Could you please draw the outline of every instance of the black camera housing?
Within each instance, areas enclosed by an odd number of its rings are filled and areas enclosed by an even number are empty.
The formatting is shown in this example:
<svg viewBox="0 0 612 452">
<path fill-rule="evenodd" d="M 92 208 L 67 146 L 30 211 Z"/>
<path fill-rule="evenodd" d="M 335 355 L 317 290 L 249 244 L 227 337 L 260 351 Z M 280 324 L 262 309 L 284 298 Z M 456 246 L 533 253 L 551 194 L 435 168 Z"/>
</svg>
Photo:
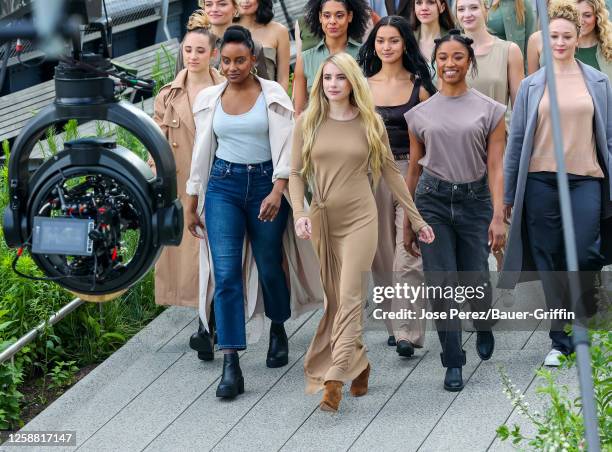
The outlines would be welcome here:
<svg viewBox="0 0 612 452">
<path fill-rule="evenodd" d="M 45 274 L 70 290 L 97 295 L 113 293 L 126 288 L 133 284 L 149 270 L 165 245 L 179 246 L 183 231 L 183 217 L 182 206 L 177 198 L 175 161 L 168 142 L 157 125 L 146 113 L 129 103 L 116 99 L 113 80 L 97 71 L 87 70 L 93 64 L 102 72 L 109 61 L 97 55 L 82 55 L 88 66 L 84 67 L 62 63 L 55 69 L 56 101 L 39 112 L 24 128 L 16 141 L 10 157 L 8 178 L 10 195 L 9 206 L 5 209 L 3 227 L 5 240 L 10 247 L 28 247 L 37 207 L 45 200 L 40 198 L 60 179 L 71 175 L 98 174 L 118 181 L 133 198 L 135 208 L 143 217 L 141 223 L 141 244 L 129 270 L 116 277 L 91 283 L 62 273 L 49 256 L 33 254 L 33 258 Z M 81 122 L 96 120 L 108 121 L 126 129 L 136 136 L 148 151 L 155 163 L 156 174 L 133 152 L 116 146 L 112 141 L 104 139 L 82 139 L 66 144 L 66 149 L 49 159 L 31 177 L 28 171 L 28 161 L 33 148 L 49 126 L 63 123 L 73 118 Z"/>
</svg>

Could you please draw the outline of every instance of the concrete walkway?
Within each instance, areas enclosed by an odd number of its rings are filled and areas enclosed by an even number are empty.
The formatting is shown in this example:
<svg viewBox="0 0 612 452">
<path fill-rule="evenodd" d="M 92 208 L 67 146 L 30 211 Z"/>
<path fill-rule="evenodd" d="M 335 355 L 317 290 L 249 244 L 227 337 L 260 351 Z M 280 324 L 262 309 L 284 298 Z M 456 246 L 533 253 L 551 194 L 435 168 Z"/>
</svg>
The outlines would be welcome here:
<svg viewBox="0 0 612 452">
<path fill-rule="evenodd" d="M 534 371 L 541 366 L 550 344 L 545 330 L 496 333 L 496 348 L 492 359 L 486 362 L 479 360 L 475 351 L 475 333 L 464 333 L 467 364 L 464 368 L 465 389 L 459 393 L 446 392 L 442 386 L 444 372 L 439 359 L 440 347 L 435 332 L 430 328 L 425 346 L 410 359 L 399 358 L 393 349 L 386 345 L 386 334 L 368 320 L 365 333 L 372 369 L 369 394 L 361 398 L 351 398 L 346 385 L 340 411 L 334 415 L 318 410 L 319 395 L 304 395 L 303 358 L 321 315 L 319 310 L 287 323 L 290 345 L 290 364 L 280 369 L 265 368 L 267 336 L 241 356 L 247 391 L 232 402 L 218 399 L 214 395 L 221 371 L 222 355 L 217 353 L 214 362 L 200 362 L 188 346 L 188 337 L 198 328 L 195 310 L 174 307 L 167 310 L 119 350 L 55 402 L 25 427 L 23 431 L 76 430 L 77 446 L 72 448 L 50 447 L 50 451 L 72 450 L 87 451 L 310 451 L 460 451 L 511 450 L 509 443 L 501 443 L 496 437 L 496 427 L 507 421 L 528 427 L 503 394 L 498 367 L 503 366 L 518 389 L 526 393 L 526 399 L 536 406 L 544 401 L 534 393 L 538 382 Z M 578 392 L 575 371 L 560 375 L 561 381 L 569 385 L 574 393 Z M 14 450 L 1 445 L 0 450 Z"/>
</svg>

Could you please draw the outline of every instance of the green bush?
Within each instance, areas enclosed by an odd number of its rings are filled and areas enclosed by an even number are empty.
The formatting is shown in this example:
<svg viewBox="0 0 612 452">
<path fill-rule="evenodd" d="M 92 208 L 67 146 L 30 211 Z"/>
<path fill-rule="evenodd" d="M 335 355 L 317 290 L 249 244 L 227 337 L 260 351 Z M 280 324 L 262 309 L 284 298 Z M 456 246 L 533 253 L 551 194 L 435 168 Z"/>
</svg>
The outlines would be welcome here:
<svg viewBox="0 0 612 452">
<path fill-rule="evenodd" d="M 556 372 L 542 368 L 537 371 L 537 375 L 545 382 L 537 388 L 537 392 L 547 396 L 548 403 L 543 413 L 533 411 L 524 399 L 524 394 L 517 390 L 504 371 L 500 369 L 504 391 L 518 412 L 527 419 L 536 427 L 537 433 L 533 438 L 524 436 L 518 425 L 510 426 L 504 424 L 498 428 L 497 432 L 502 441 L 511 440 L 514 445 L 532 450 L 543 451 L 579 451 L 586 450 L 584 425 L 581 397 L 571 400 L 567 386 L 556 384 Z M 594 393 L 598 414 L 600 442 L 603 450 L 612 450 L 612 368 L 610 364 L 612 356 L 612 331 L 590 331 L 591 347 L 591 361 L 594 386 Z M 576 365 L 575 353 L 567 357 L 561 357 L 562 364 L 559 369 L 570 369 Z"/>
</svg>

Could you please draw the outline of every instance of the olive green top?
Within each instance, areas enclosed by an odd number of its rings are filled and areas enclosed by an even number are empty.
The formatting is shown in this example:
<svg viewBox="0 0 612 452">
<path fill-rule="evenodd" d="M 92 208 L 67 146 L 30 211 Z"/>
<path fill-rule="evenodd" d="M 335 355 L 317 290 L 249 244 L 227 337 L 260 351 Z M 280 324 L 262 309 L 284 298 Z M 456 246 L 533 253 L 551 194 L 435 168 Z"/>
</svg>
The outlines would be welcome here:
<svg viewBox="0 0 612 452">
<path fill-rule="evenodd" d="M 304 72 L 307 82 L 307 90 L 310 92 L 316 73 L 322 63 L 330 54 L 328 49 L 325 44 L 324 40 L 320 40 L 315 46 L 305 51 L 302 51 L 302 57 Z M 357 58 L 361 44 L 349 38 L 346 47 L 345 52 L 356 58 Z"/>
</svg>

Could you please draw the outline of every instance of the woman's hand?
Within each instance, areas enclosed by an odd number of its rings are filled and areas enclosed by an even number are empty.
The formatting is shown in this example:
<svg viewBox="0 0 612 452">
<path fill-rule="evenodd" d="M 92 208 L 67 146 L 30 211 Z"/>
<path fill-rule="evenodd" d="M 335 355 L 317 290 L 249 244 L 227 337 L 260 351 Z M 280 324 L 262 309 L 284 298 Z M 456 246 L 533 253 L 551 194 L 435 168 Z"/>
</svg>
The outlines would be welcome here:
<svg viewBox="0 0 612 452">
<path fill-rule="evenodd" d="M 435 235 L 433 229 L 428 225 L 427 225 L 423 227 L 418 231 L 419 240 L 423 242 L 428 244 L 432 243 L 435 239 Z"/>
<path fill-rule="evenodd" d="M 405 215 L 404 219 L 403 236 L 403 242 L 405 250 L 413 257 L 420 257 L 419 247 L 418 242 L 416 235 L 412 230 L 411 225 L 409 221 Z"/>
<path fill-rule="evenodd" d="M 512 213 L 513 206 L 511 205 L 505 205 L 504 208 L 504 221 L 506 224 L 510 224 L 510 221 Z"/>
<path fill-rule="evenodd" d="M 187 210 L 185 213 L 185 221 L 187 228 L 192 235 L 197 238 L 202 239 L 206 239 L 205 230 L 205 226 L 201 219 L 196 211 Z M 199 232 L 197 228 L 200 228 L 200 232 Z"/>
<path fill-rule="evenodd" d="M 272 190 L 270 194 L 263 200 L 260 208 L 260 212 L 258 218 L 261 221 L 273 221 L 277 215 L 280 208 L 282 197 L 282 193 Z"/>
<path fill-rule="evenodd" d="M 303 217 L 298 219 L 295 223 L 295 230 L 296 234 L 299 238 L 307 240 L 311 238 L 312 229 L 311 226 L 311 221 L 309 217 Z"/>
<path fill-rule="evenodd" d="M 488 243 L 491 248 L 491 251 L 496 254 L 503 252 L 505 246 L 506 236 L 506 229 L 504 225 L 504 221 L 500 218 L 493 218 L 488 231 Z"/>
</svg>

